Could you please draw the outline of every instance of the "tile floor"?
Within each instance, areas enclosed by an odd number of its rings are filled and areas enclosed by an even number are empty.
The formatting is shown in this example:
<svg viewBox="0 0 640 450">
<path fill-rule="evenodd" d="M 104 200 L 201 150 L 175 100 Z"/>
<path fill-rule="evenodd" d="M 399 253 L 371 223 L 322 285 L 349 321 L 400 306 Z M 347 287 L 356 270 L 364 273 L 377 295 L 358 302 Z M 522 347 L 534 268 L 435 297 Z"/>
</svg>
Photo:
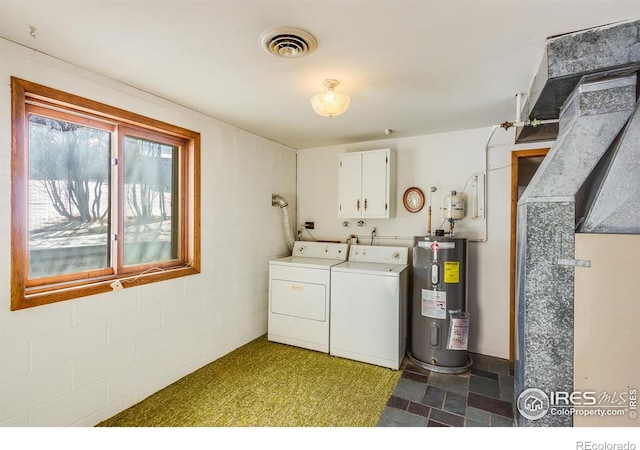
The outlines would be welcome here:
<svg viewBox="0 0 640 450">
<path fill-rule="evenodd" d="M 473 364 L 470 370 L 462 374 L 443 374 L 429 371 L 416 366 L 406 357 L 403 366 L 403 373 L 392 394 L 377 425 L 377 427 L 513 427 L 513 366 L 506 360 L 471 353 Z"/>
</svg>

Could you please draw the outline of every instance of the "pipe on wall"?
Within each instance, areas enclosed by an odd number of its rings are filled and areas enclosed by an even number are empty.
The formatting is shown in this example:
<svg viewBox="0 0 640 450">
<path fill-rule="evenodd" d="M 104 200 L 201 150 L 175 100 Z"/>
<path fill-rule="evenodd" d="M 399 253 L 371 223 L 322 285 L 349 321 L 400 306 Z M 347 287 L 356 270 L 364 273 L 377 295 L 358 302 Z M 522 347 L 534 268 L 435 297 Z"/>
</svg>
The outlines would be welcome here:
<svg viewBox="0 0 640 450">
<path fill-rule="evenodd" d="M 469 242 L 488 242 L 488 207 L 489 171 L 490 173 L 489 164 L 489 145 L 493 137 L 495 132 L 498 128 L 502 128 L 506 131 L 512 127 L 528 125 L 536 127 L 545 124 L 554 123 L 558 123 L 560 119 L 550 119 L 546 120 L 534 119 L 530 120 L 528 119 L 524 121 L 511 122 L 507 121 L 500 124 L 493 125 L 490 131 L 489 136 L 485 145 L 484 150 L 485 195 L 485 233 L 484 238 L 469 240 Z M 518 101 L 521 99 L 518 96 Z"/>
</svg>

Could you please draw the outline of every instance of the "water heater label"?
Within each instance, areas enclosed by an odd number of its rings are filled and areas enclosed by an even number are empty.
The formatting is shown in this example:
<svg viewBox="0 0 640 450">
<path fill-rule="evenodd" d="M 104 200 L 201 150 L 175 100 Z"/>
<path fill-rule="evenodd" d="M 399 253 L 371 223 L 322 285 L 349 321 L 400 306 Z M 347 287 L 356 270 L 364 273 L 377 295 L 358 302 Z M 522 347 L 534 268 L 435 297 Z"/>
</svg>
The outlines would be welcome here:
<svg viewBox="0 0 640 450">
<path fill-rule="evenodd" d="M 450 262 L 448 261 L 444 263 L 444 282 L 453 284 L 454 283 L 459 283 L 460 273 L 460 262 Z"/>
<path fill-rule="evenodd" d="M 424 316 L 439 319 L 446 319 L 446 292 L 422 289 L 422 301 L 421 314 Z"/>
</svg>

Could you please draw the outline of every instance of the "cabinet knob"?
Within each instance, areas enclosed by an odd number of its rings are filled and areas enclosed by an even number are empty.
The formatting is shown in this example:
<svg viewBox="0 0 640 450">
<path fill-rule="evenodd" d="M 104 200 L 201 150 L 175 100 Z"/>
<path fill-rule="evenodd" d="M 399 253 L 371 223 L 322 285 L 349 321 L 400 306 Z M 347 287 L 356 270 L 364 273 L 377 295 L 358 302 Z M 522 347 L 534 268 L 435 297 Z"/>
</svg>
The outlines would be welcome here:
<svg viewBox="0 0 640 450">
<path fill-rule="evenodd" d="M 357 203 L 357 211 L 360 211 L 360 201 L 358 198 Z"/>
<path fill-rule="evenodd" d="M 366 212 L 367 209 L 367 200 L 365 197 L 364 202 L 364 208 Z"/>
</svg>

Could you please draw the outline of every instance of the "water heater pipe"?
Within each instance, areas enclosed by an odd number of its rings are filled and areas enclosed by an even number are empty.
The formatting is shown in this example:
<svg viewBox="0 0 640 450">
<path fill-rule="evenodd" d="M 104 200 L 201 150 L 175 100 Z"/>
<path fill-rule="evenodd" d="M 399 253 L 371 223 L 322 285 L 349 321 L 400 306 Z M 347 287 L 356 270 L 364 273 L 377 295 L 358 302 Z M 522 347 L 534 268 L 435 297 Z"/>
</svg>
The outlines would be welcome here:
<svg viewBox="0 0 640 450">
<path fill-rule="evenodd" d="M 281 196 L 276 194 L 272 194 L 272 206 L 277 206 L 281 208 L 282 213 L 283 227 L 285 238 L 289 251 L 293 250 L 294 243 L 295 241 L 290 221 L 288 207 L 288 202 Z"/>
<path fill-rule="evenodd" d="M 432 193 L 436 191 L 436 187 L 431 185 L 429 195 L 428 216 L 428 227 L 427 234 L 429 237 L 432 233 Z"/>
<path fill-rule="evenodd" d="M 469 240 L 469 242 L 488 242 L 488 193 L 489 165 L 489 145 L 493 136 L 495 132 L 502 125 L 493 125 L 490 131 L 490 133 L 484 148 L 484 155 L 485 189 L 485 215 L 484 219 L 485 225 L 485 230 L 484 237 L 479 239 Z"/>
<path fill-rule="evenodd" d="M 538 119 L 532 119 L 530 120 L 528 119 L 524 121 L 507 121 L 500 124 L 500 127 L 506 130 L 512 127 L 520 127 L 529 126 L 536 127 L 542 125 L 554 123 L 558 123 L 561 121 L 558 119 L 548 119 L 544 120 Z"/>
<path fill-rule="evenodd" d="M 528 97 L 528 94 L 517 94 L 516 99 L 516 121 L 506 121 L 498 125 L 493 125 L 490 131 L 489 136 L 486 142 L 484 150 L 485 162 L 484 160 L 485 186 L 485 232 L 483 238 L 473 240 L 469 240 L 469 242 L 484 242 L 488 241 L 488 212 L 489 166 L 489 145 L 497 128 L 503 128 L 505 131 L 512 127 L 530 126 L 535 127 L 546 124 L 555 123 L 559 123 L 560 119 L 552 119 L 542 120 L 534 118 L 522 120 L 521 116 L 521 112 L 523 101 L 523 96 Z"/>
<path fill-rule="evenodd" d="M 515 121 L 517 122 L 521 122 L 522 102 L 523 95 L 524 96 L 528 94 L 518 93 L 516 96 L 516 117 Z"/>
</svg>

